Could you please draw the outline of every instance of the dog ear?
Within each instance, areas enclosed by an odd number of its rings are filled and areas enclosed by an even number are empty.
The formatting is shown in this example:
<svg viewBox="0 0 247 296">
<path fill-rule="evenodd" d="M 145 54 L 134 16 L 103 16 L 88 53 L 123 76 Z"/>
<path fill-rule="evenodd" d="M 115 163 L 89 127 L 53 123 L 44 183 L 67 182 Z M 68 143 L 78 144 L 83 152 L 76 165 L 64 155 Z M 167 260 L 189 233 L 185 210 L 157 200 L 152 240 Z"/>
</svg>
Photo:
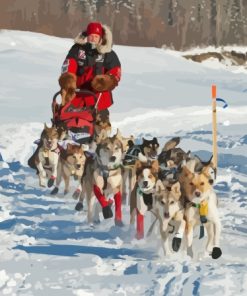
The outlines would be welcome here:
<svg viewBox="0 0 247 296">
<path fill-rule="evenodd" d="M 158 141 L 156 137 L 153 137 L 152 143 L 153 141 L 154 143 L 155 144 L 159 145 Z"/>
<path fill-rule="evenodd" d="M 48 129 L 48 127 L 45 121 L 44 125 L 44 129 Z"/>
<path fill-rule="evenodd" d="M 135 162 L 135 169 L 136 171 L 141 169 L 142 167 L 142 162 L 138 160 Z"/>
<path fill-rule="evenodd" d="M 174 197 L 177 199 L 175 200 L 179 200 L 179 199 L 181 195 L 180 187 L 180 183 L 178 182 L 177 182 L 173 184 L 171 189 L 174 194 Z"/>
<path fill-rule="evenodd" d="M 134 146 L 134 141 L 132 139 L 128 141 L 128 145 L 130 149 L 131 148 Z"/>
<path fill-rule="evenodd" d="M 187 166 L 185 164 L 185 167 L 184 165 L 182 169 L 185 175 L 185 177 L 193 178 L 191 177 L 193 177 L 193 173 L 189 170 Z"/>
<path fill-rule="evenodd" d="M 159 164 L 158 160 L 154 160 L 151 164 L 151 169 L 152 173 L 157 174 L 159 172 L 160 168 L 159 169 Z"/>
<path fill-rule="evenodd" d="M 164 146 L 163 151 L 167 151 L 172 149 L 176 147 L 180 142 L 180 137 L 175 137 L 173 138 L 167 142 Z"/>
<path fill-rule="evenodd" d="M 212 161 L 213 157 L 213 154 L 207 162 L 205 162 L 201 161 L 201 162 L 203 166 L 207 166 L 213 163 Z"/>
<path fill-rule="evenodd" d="M 164 191 L 165 188 L 161 180 L 157 180 L 155 188 L 155 192 L 157 193 L 157 196 L 160 196 L 163 189 Z"/>
<path fill-rule="evenodd" d="M 119 129 L 117 127 L 117 132 L 115 136 L 115 137 L 121 141 L 122 139 L 122 135 Z"/>
</svg>

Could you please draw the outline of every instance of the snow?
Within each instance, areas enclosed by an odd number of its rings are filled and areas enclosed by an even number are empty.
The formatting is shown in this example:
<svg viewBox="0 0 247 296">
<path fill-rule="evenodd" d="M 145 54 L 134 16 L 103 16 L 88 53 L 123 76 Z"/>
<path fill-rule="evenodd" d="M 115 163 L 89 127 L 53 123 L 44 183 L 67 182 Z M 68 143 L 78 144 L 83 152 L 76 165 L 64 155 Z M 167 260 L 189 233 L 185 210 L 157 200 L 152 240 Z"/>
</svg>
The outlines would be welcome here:
<svg viewBox="0 0 247 296">
<path fill-rule="evenodd" d="M 246 72 L 236 73 L 213 62 L 214 68 L 192 62 L 181 57 L 182 53 L 161 49 L 114 46 L 114 50 L 118 53 L 123 67 L 123 79 L 114 94 L 115 103 L 111 110 L 111 119 L 114 130 L 119 127 L 124 136 L 132 134 L 140 141 L 141 137 L 157 136 L 161 146 L 173 136 L 180 136 L 182 149 L 189 150 L 207 160 L 211 154 L 212 149 L 211 118 L 211 84 L 216 83 L 218 87 L 218 95 L 228 101 L 229 107 L 224 110 L 220 103 L 217 109 L 218 125 L 219 167 L 215 189 L 219 198 L 219 209 L 223 227 L 221 241 L 223 256 L 217 260 L 204 256 L 201 251 L 206 239 L 196 240 L 196 255 L 193 260 L 182 252 L 165 258 L 155 231 L 150 238 L 138 241 L 134 237 L 134 231 L 129 226 L 129 208 L 125 205 L 123 209 L 124 228 L 115 227 L 112 220 L 103 220 L 94 228 L 90 228 L 86 221 L 86 208 L 80 213 L 74 212 L 75 202 L 70 196 L 51 197 L 50 190 L 39 188 L 36 173 L 28 168 L 26 162 L 36 146 L 33 142 L 39 138 L 44 122 L 48 122 L 51 116 L 50 105 L 52 96 L 58 89 L 57 79 L 65 54 L 72 44 L 72 40 L 53 37 L 29 32 L 9 31 L 2 31 L 0 33 L 0 77 L 7 77 L 2 82 L 0 93 L 0 232 L 1 239 L 0 250 L 0 295 L 149 295 L 247 295 L 246 276 L 247 265 L 246 246 L 247 165 L 246 118 L 247 109 L 246 98 Z M 145 229 L 148 229 L 151 218 L 150 212 L 145 221 Z"/>
</svg>

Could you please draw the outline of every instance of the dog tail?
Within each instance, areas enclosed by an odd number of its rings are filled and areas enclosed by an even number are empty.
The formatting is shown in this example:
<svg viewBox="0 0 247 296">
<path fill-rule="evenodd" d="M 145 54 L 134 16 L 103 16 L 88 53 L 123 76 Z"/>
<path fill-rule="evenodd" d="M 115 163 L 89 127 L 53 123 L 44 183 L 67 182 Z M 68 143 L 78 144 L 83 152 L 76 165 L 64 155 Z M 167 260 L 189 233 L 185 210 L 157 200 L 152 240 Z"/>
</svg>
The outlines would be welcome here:
<svg viewBox="0 0 247 296">
<path fill-rule="evenodd" d="M 173 138 L 167 142 L 164 146 L 163 151 L 168 151 L 176 147 L 180 142 L 180 137 L 175 137 Z"/>
</svg>

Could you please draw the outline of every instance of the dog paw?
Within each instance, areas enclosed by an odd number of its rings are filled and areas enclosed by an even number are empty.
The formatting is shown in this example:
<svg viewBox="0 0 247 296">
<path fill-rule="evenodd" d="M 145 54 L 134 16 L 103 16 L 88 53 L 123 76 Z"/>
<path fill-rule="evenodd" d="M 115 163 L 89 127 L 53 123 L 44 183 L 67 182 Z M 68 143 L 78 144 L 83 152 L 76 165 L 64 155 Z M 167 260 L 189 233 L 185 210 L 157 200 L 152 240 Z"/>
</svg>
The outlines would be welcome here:
<svg viewBox="0 0 247 296">
<path fill-rule="evenodd" d="M 83 203 L 79 202 L 78 202 L 75 207 L 75 210 L 78 211 L 82 211 L 83 209 Z"/>
<path fill-rule="evenodd" d="M 95 225 L 92 223 L 91 222 L 89 226 L 90 228 L 91 229 L 95 229 Z"/>
<path fill-rule="evenodd" d="M 58 186 L 57 188 L 56 186 L 51 192 L 50 194 L 53 195 L 57 194 L 59 190 Z"/>
<path fill-rule="evenodd" d="M 46 188 L 46 180 L 42 178 L 43 179 L 40 179 L 39 183 L 40 187 L 42 187 Z"/>
<path fill-rule="evenodd" d="M 180 248 L 182 239 L 177 237 L 174 237 L 172 241 L 172 247 L 173 251 L 178 252 L 179 248 Z"/>
<path fill-rule="evenodd" d="M 193 253 L 192 246 L 191 246 L 187 248 L 187 255 L 191 257 L 192 259 L 193 257 Z"/>
<path fill-rule="evenodd" d="M 214 247 L 212 253 L 212 258 L 214 259 L 218 259 L 222 254 L 222 252 L 220 248 L 218 247 Z"/>
<path fill-rule="evenodd" d="M 55 177 L 51 176 L 51 177 L 48 181 L 47 185 L 49 188 L 53 186 L 55 181 Z"/>
<path fill-rule="evenodd" d="M 113 217 L 113 213 L 110 205 L 107 206 L 102 208 L 103 215 L 104 219 L 108 219 Z"/>
<path fill-rule="evenodd" d="M 136 239 L 139 240 L 144 238 L 144 234 L 143 233 L 139 233 L 137 232 L 135 236 Z"/>
<path fill-rule="evenodd" d="M 78 199 L 81 193 L 81 191 L 77 189 L 73 194 L 72 196 L 74 200 L 75 198 L 75 200 Z"/>
<path fill-rule="evenodd" d="M 124 226 L 123 222 L 120 220 L 115 220 L 115 226 L 122 227 Z"/>
</svg>

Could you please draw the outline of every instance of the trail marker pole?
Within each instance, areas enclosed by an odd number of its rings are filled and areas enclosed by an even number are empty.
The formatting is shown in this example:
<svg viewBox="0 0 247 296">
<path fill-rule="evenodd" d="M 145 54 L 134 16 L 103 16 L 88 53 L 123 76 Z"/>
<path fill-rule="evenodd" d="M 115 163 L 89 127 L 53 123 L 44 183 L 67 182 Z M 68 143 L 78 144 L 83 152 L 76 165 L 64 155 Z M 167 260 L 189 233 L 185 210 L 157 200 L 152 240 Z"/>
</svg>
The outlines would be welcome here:
<svg viewBox="0 0 247 296">
<path fill-rule="evenodd" d="M 218 162 L 217 147 L 217 123 L 216 102 L 217 92 L 216 85 L 212 85 L 212 126 L 213 144 L 213 164 L 215 169 L 217 169 Z"/>
</svg>

